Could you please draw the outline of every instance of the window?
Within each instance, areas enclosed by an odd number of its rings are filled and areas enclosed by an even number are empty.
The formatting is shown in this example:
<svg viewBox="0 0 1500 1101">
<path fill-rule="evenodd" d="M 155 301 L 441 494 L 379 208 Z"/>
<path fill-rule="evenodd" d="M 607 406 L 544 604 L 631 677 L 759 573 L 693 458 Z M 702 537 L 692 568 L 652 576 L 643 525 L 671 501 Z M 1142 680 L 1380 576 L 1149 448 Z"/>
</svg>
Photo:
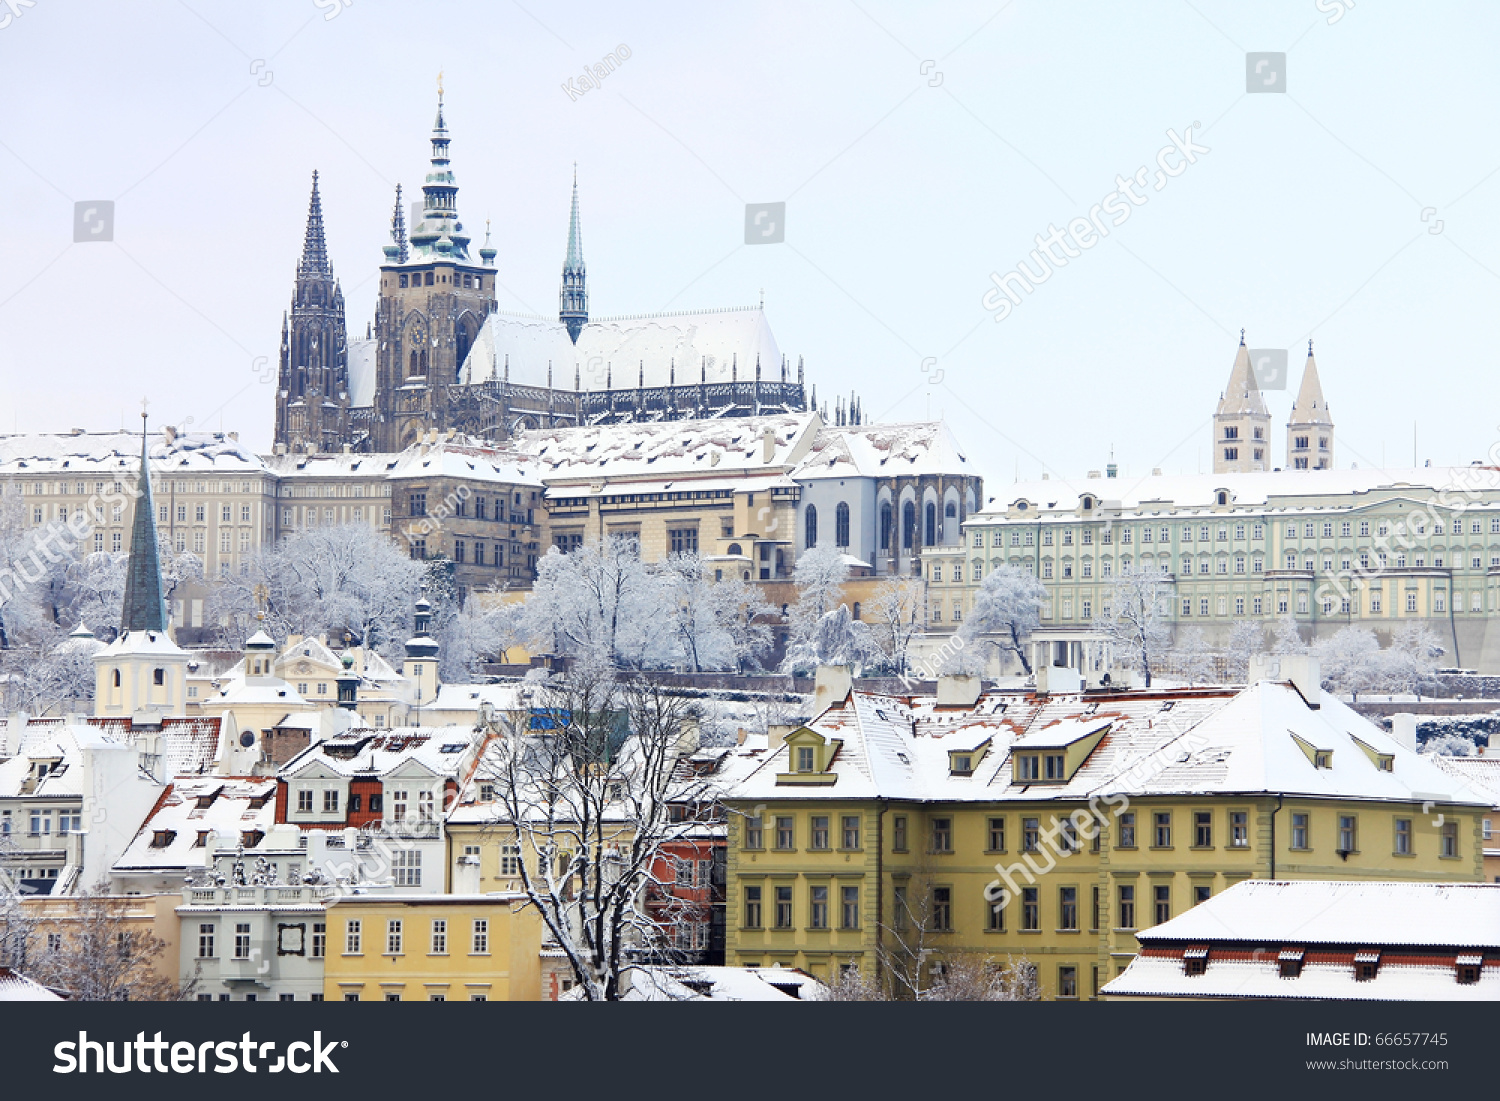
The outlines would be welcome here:
<svg viewBox="0 0 1500 1101">
<path fill-rule="evenodd" d="M 842 847 L 847 850 L 860 849 L 860 835 L 861 819 L 858 815 L 843 816 L 842 825 Z"/>
<path fill-rule="evenodd" d="M 745 886 L 745 905 L 744 920 L 746 928 L 760 928 L 762 919 L 762 888 L 758 886 Z"/>
<path fill-rule="evenodd" d="M 813 747 L 797 747 L 797 766 L 796 771 L 800 773 L 809 773 L 815 770 L 815 756 Z"/>
<path fill-rule="evenodd" d="M 339 808 L 339 792 L 335 789 L 332 789 L 323 791 L 323 813 L 336 813 Z"/>
<path fill-rule="evenodd" d="M 362 923 L 360 919 L 352 919 L 346 922 L 346 934 L 345 955 L 362 955 Z"/>
<path fill-rule="evenodd" d="M 431 944 L 430 955 L 447 955 L 447 919 L 433 919 L 431 925 Z"/>
<path fill-rule="evenodd" d="M 897 852 L 904 852 L 908 849 L 907 826 L 907 817 L 903 815 L 893 816 L 892 848 Z"/>
<path fill-rule="evenodd" d="M 1171 848 L 1171 812 L 1158 812 L 1153 815 L 1154 822 L 1153 847 L 1160 848 Z"/>
<path fill-rule="evenodd" d="M 1207 848 L 1212 847 L 1212 812 L 1194 812 L 1194 847 L 1201 848 Z"/>
<path fill-rule="evenodd" d="M 1357 824 L 1356 817 L 1352 815 L 1340 815 L 1339 820 L 1339 843 L 1338 848 L 1342 854 L 1357 852 Z"/>
<path fill-rule="evenodd" d="M 1290 847 L 1294 850 L 1309 850 L 1309 814 L 1302 812 L 1292 813 L 1292 827 Z"/>
<path fill-rule="evenodd" d="M 1135 929 L 1135 887 L 1131 885 L 1121 885 L 1118 889 L 1118 912 L 1116 928 L 1123 929 Z"/>
<path fill-rule="evenodd" d="M 932 926 L 935 931 L 942 932 L 952 932 L 952 887 L 941 886 L 932 888 Z"/>
<path fill-rule="evenodd" d="M 1162 884 L 1153 886 L 1154 910 L 1155 924 L 1161 924 L 1169 920 L 1171 916 L 1170 893 L 1170 885 Z"/>
<path fill-rule="evenodd" d="M 1059 887 L 1059 929 L 1065 931 L 1075 931 L 1079 929 L 1078 921 L 1077 888 L 1073 886 Z"/>
<path fill-rule="evenodd" d="M 247 923 L 236 923 L 235 928 L 233 953 L 235 959 L 249 959 L 251 951 L 251 925 Z"/>
<path fill-rule="evenodd" d="M 809 504 L 804 511 L 805 521 L 805 547 L 810 550 L 817 546 L 817 511 L 815 505 Z"/>
<path fill-rule="evenodd" d="M 1039 779 L 1039 757 L 1035 754 L 1023 754 L 1017 758 L 1017 779 L 1022 782 L 1034 781 Z"/>
<path fill-rule="evenodd" d="M 312 925 L 311 956 L 315 958 L 322 958 L 326 956 L 326 922 L 317 922 Z"/>
<path fill-rule="evenodd" d="M 204 923 L 199 925 L 198 951 L 198 958 L 203 959 L 213 958 L 215 954 L 215 926 L 211 923 Z"/>
<path fill-rule="evenodd" d="M 932 821 L 932 852 L 937 853 L 947 853 L 952 851 L 952 819 L 947 817 L 934 817 Z"/>
<path fill-rule="evenodd" d="M 1048 781 L 1058 781 L 1065 780 L 1065 756 L 1061 754 L 1047 754 L 1044 759 L 1045 763 L 1045 776 Z"/>
<path fill-rule="evenodd" d="M 1240 811 L 1231 811 L 1229 816 L 1230 826 L 1230 848 L 1245 848 L 1249 846 L 1248 831 L 1248 812 Z"/>
<path fill-rule="evenodd" d="M 1442 857 L 1454 858 L 1458 857 L 1458 827 L 1456 822 L 1445 822 L 1441 828 L 1440 853 Z"/>
<path fill-rule="evenodd" d="M 760 816 L 750 816 L 746 818 L 745 837 L 745 849 L 763 849 L 763 822 Z"/>
<path fill-rule="evenodd" d="M 669 529 L 668 534 L 671 553 L 677 554 L 686 553 L 695 553 L 699 550 L 698 529 L 694 528 Z"/>
<path fill-rule="evenodd" d="M 809 887 L 809 929 L 828 929 L 828 887 L 821 885 L 817 885 Z"/>
<path fill-rule="evenodd" d="M 992 932 L 1005 932 L 1004 918 L 1005 907 L 999 904 L 989 902 L 986 898 L 986 930 Z"/>
<path fill-rule="evenodd" d="M 403 939 L 403 922 L 399 919 L 389 919 L 387 923 L 387 936 L 385 950 L 386 955 L 401 955 L 403 951 L 402 945 Z"/>
<path fill-rule="evenodd" d="M 841 913 L 841 928 L 851 930 L 859 928 L 859 888 L 855 886 L 846 886 L 841 889 L 842 906 Z"/>
<path fill-rule="evenodd" d="M 1026 931 L 1039 931 L 1040 927 L 1039 917 L 1038 888 L 1034 887 L 1023 887 L 1021 892 L 1022 898 L 1022 929 Z"/>
<path fill-rule="evenodd" d="M 830 846 L 830 818 L 825 815 L 813 815 L 811 819 L 810 842 L 809 848 L 815 850 L 827 850 Z"/>
<path fill-rule="evenodd" d="M 1022 853 L 1033 853 L 1039 851 L 1039 838 L 1040 834 L 1038 818 L 1028 817 L 1022 819 Z"/>
<path fill-rule="evenodd" d="M 1074 998 L 1078 997 L 1077 984 L 1077 970 L 1075 966 L 1065 966 L 1059 966 L 1058 998 Z"/>
<path fill-rule="evenodd" d="M 1395 843 L 1394 852 L 1398 855 L 1412 855 L 1412 819 L 1397 818 L 1395 822 Z"/>
<path fill-rule="evenodd" d="M 792 925 L 792 886 L 776 886 L 775 891 L 775 927 L 779 929 L 790 929 Z"/>
<path fill-rule="evenodd" d="M 988 819 L 988 844 L 987 851 L 994 852 L 1001 852 L 1005 850 L 1005 819 L 1001 817 L 993 817 Z"/>
<path fill-rule="evenodd" d="M 790 850 L 794 848 L 794 820 L 792 816 L 777 816 L 776 821 L 776 849 L 781 850 Z"/>
<path fill-rule="evenodd" d="M 847 503 L 841 502 L 836 506 L 835 521 L 835 543 L 837 547 L 846 548 L 850 545 L 850 511 Z"/>
</svg>

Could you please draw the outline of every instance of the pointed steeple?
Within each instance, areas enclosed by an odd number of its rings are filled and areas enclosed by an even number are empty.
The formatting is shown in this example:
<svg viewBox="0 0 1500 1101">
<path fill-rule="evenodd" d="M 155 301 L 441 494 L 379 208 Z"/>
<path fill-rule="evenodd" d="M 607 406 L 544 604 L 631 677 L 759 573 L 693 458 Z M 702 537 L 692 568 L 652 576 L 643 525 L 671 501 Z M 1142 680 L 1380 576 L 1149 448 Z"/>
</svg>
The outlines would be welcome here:
<svg viewBox="0 0 1500 1101">
<path fill-rule="evenodd" d="M 1213 456 L 1215 473 L 1260 471 L 1269 470 L 1269 431 L 1270 415 L 1258 386 L 1242 330 L 1241 337 L 1228 384 L 1222 395 L 1213 419 Z"/>
<path fill-rule="evenodd" d="M 332 274 L 327 250 L 318 181 L 318 173 L 315 169 L 312 176 L 312 190 L 310 199 L 303 254 L 298 269 L 298 275 Z"/>
<path fill-rule="evenodd" d="M 1334 461 L 1334 428 L 1330 412 L 1323 394 L 1310 340 L 1308 354 L 1300 387 L 1288 422 L 1287 469 L 1332 469 Z"/>
<path fill-rule="evenodd" d="M 588 318 L 586 270 L 582 254 L 577 177 L 575 164 L 567 248 L 562 276 L 559 319 L 565 326 L 571 339 L 575 344 Z"/>
<path fill-rule="evenodd" d="M 443 111 L 443 94 L 440 77 L 438 105 L 431 138 L 430 168 L 423 186 L 423 219 L 411 229 L 410 244 L 419 257 L 448 259 L 465 261 L 469 259 L 468 248 L 470 238 L 463 234 L 456 207 L 457 186 L 449 155 L 449 138 Z"/>
<path fill-rule="evenodd" d="M 409 245 L 401 185 L 397 183 L 395 194 L 395 202 L 391 225 L 391 234 L 392 244 L 383 247 L 387 263 L 406 263 L 409 258 Z"/>
<path fill-rule="evenodd" d="M 147 445 L 146 414 L 142 412 L 142 445 L 139 484 L 140 493 L 135 507 L 121 623 L 121 633 L 152 631 L 165 632 L 167 620 L 163 598 L 154 504 L 151 489 Z"/>
</svg>

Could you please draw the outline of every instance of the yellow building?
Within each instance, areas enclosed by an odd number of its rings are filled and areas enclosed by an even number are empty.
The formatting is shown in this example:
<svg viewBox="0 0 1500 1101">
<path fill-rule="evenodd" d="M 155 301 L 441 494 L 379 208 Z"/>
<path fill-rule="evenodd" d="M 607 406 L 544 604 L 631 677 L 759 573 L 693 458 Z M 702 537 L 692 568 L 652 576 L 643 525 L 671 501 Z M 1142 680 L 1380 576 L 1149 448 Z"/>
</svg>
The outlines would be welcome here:
<svg viewBox="0 0 1500 1101">
<path fill-rule="evenodd" d="M 328 936 L 324 996 L 327 1001 L 535 1001 L 541 999 L 541 920 L 535 910 L 524 907 L 524 897 L 513 893 L 477 895 L 405 895 L 372 893 L 345 896 L 329 904 L 327 911 Z"/>
<path fill-rule="evenodd" d="M 950 682 L 935 700 L 851 694 L 766 753 L 729 799 L 728 964 L 744 966 L 783 964 L 829 980 L 850 966 L 871 977 L 921 962 L 924 985 L 947 956 L 1029 959 L 1046 998 L 1088 998 L 1126 966 L 1137 952 L 1136 931 L 1161 923 L 1241 880 L 1250 878 L 1480 881 L 1483 801 L 1464 784 L 1400 745 L 1319 687 L 1315 662 L 1301 657 L 1243 690 L 1188 690 L 1045 695 L 956 693 Z"/>
</svg>

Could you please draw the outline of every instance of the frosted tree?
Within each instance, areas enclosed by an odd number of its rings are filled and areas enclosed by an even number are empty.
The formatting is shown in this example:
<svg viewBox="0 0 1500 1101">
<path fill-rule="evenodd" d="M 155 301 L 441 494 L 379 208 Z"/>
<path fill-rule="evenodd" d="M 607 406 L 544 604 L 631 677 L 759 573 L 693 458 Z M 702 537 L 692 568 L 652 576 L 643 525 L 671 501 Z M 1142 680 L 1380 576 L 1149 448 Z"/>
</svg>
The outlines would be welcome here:
<svg viewBox="0 0 1500 1101">
<path fill-rule="evenodd" d="M 786 660 L 789 667 L 796 669 L 808 669 L 823 665 L 842 665 L 861 666 L 877 656 L 880 652 L 866 623 L 853 620 L 848 605 L 838 604 L 821 617 L 808 635 L 790 646 Z"/>
<path fill-rule="evenodd" d="M 49 987 L 66 991 L 72 999 L 83 1001 L 180 1001 L 192 996 L 194 983 L 180 984 L 161 975 L 161 961 L 170 945 L 130 916 L 132 899 L 110 896 L 102 885 L 79 897 L 75 915 L 60 928 L 60 944 L 54 948 L 29 952 L 31 977 Z"/>
<path fill-rule="evenodd" d="M 793 581 L 798 593 L 798 599 L 789 612 L 788 657 L 785 667 L 791 669 L 790 661 L 793 654 L 799 655 L 799 660 L 809 652 L 810 640 L 824 616 L 841 603 L 843 588 L 849 577 L 849 567 L 846 554 L 840 547 L 820 546 L 807 551 L 797 560 L 793 575 Z"/>
<path fill-rule="evenodd" d="M 69 570 L 69 584 L 72 596 L 68 617 L 73 624 L 82 623 L 106 638 L 112 638 L 119 633 L 123 602 L 128 555 L 124 553 L 95 552 L 72 564 Z"/>
<path fill-rule="evenodd" d="M 1393 631 L 1389 648 L 1383 653 L 1384 669 L 1383 684 L 1389 691 L 1419 694 L 1422 690 L 1430 685 L 1441 658 L 1446 652 L 1435 632 L 1423 624 L 1415 622 L 1404 623 Z"/>
<path fill-rule="evenodd" d="M 1419 752 L 1424 755 L 1469 757 L 1478 755 L 1479 751 L 1477 744 L 1473 739 L 1457 732 L 1434 735 L 1419 743 Z"/>
<path fill-rule="evenodd" d="M 1256 655 L 1265 652 L 1264 630 L 1259 623 L 1241 620 L 1235 623 L 1230 631 L 1227 647 L 1228 674 L 1231 682 L 1242 684 L 1248 680 L 1250 660 Z"/>
<path fill-rule="evenodd" d="M 524 630 L 527 638 L 555 653 L 625 667 L 640 667 L 660 632 L 660 585 L 640 558 L 636 539 L 612 535 L 563 555 L 555 546 L 539 561 L 532 592 L 525 602 Z"/>
<path fill-rule="evenodd" d="M 669 663 L 682 665 L 691 670 L 742 668 L 768 647 L 772 637 L 766 617 L 774 611 L 757 589 L 737 575 L 715 580 L 697 552 L 671 555 L 652 570 L 659 583 L 663 615 L 669 628 L 667 636 L 676 644 Z"/>
<path fill-rule="evenodd" d="M 1180 630 L 1172 655 L 1178 674 L 1188 681 L 1189 687 L 1215 679 L 1215 667 L 1214 654 L 1202 629 L 1194 627 Z"/>
<path fill-rule="evenodd" d="M 981 640 L 1018 659 L 1026 676 L 1033 672 L 1027 653 L 1031 635 L 1039 625 L 1042 604 L 1046 597 L 1046 589 L 1031 573 L 1019 567 L 1007 565 L 993 570 L 984 578 L 975 597 L 973 609 L 963 623 L 960 634 L 965 640 Z"/>
<path fill-rule="evenodd" d="M 1372 630 L 1351 625 L 1341 629 L 1333 635 L 1317 640 L 1309 651 L 1318 660 L 1322 684 L 1325 690 L 1338 694 L 1347 694 L 1356 702 L 1359 691 L 1366 691 L 1377 685 L 1382 679 L 1384 665 L 1378 640 Z"/>
<path fill-rule="evenodd" d="M 59 524 L 29 526 L 26 505 L 20 495 L 0 495 L 0 650 L 44 639 L 57 622 L 56 606 L 66 586 L 66 573 L 72 561 L 66 530 Z"/>
<path fill-rule="evenodd" d="M 549 941 L 558 947 L 584 1000 L 617 1001 L 625 991 L 624 976 L 641 954 L 661 950 L 672 942 L 671 914 L 652 914 L 644 903 L 648 887 L 664 887 L 671 868 L 670 847 L 702 830 L 691 809 L 710 806 L 717 797 L 710 780 L 681 765 L 696 743 L 686 702 L 644 682 L 620 683 L 607 662 L 584 660 L 546 688 L 559 719 L 553 730 L 533 731 L 519 718 L 482 758 L 477 774 L 495 790 L 493 829 L 519 848 L 522 891 L 540 915 Z"/>
<path fill-rule="evenodd" d="M 1286 613 L 1277 620 L 1274 628 L 1271 653 L 1277 655 L 1294 655 L 1307 653 L 1309 648 L 1301 635 L 1296 620 L 1290 613 Z"/>
<path fill-rule="evenodd" d="M 440 678 L 447 683 L 456 683 L 469 679 L 478 674 L 483 663 L 490 660 L 503 660 L 507 650 L 522 642 L 521 621 L 525 611 L 519 602 L 500 604 L 485 610 L 477 599 L 471 598 L 462 609 L 445 623 L 437 636 L 440 644 Z"/>
<path fill-rule="evenodd" d="M 1156 569 L 1131 566 L 1122 569 L 1116 574 L 1107 599 L 1094 623 L 1094 628 L 1110 642 L 1117 658 L 1141 673 L 1145 687 L 1150 688 L 1153 663 L 1158 662 L 1169 644 L 1169 633 L 1164 622 L 1172 595 L 1169 577 Z"/>
<path fill-rule="evenodd" d="M 911 640 L 926 630 L 924 585 L 921 579 L 908 576 L 891 576 L 883 579 L 876 587 L 873 597 L 863 611 L 862 620 L 868 623 L 875 642 L 883 653 L 891 670 L 899 676 L 907 672 Z"/>
</svg>

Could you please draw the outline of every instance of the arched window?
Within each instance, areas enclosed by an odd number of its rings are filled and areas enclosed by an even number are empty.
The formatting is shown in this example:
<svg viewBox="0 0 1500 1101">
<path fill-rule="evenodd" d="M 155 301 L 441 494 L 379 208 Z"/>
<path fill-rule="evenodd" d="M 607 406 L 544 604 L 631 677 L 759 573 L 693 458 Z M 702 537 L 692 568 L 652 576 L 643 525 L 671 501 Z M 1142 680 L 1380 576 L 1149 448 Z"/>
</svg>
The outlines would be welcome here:
<svg viewBox="0 0 1500 1101">
<path fill-rule="evenodd" d="M 949 501 L 945 507 L 945 518 L 952 519 L 957 517 L 957 506 L 955 502 Z"/>
<path fill-rule="evenodd" d="M 153 670 L 153 684 L 159 686 L 165 685 L 165 671 L 161 668 L 157 668 Z"/>
<path fill-rule="evenodd" d="M 461 381 L 463 365 L 472 344 L 473 337 L 471 322 L 466 318 L 458 324 L 456 336 L 456 347 L 457 357 L 455 365 L 455 382 Z"/>
<path fill-rule="evenodd" d="M 925 507 L 925 531 L 924 546 L 933 546 L 938 543 L 937 522 L 937 509 L 934 503 L 929 502 Z"/>
<path fill-rule="evenodd" d="M 733 556 L 743 555 L 742 545 L 736 543 L 728 545 L 727 554 Z"/>
<path fill-rule="evenodd" d="M 811 549 L 817 546 L 817 511 L 814 505 L 809 504 L 805 510 L 805 548 Z"/>
<path fill-rule="evenodd" d="M 861 602 L 854 602 L 852 605 L 852 619 L 857 621 L 861 619 Z"/>
<path fill-rule="evenodd" d="M 121 671 L 118 669 L 113 669 L 113 687 L 117 688 L 121 687 L 122 682 L 121 677 Z"/>
<path fill-rule="evenodd" d="M 887 552 L 892 551 L 893 519 L 893 512 L 890 502 L 884 502 L 880 508 L 880 549 Z"/>
<path fill-rule="evenodd" d="M 839 502 L 836 508 L 835 542 L 838 547 L 845 548 L 850 545 L 850 513 L 849 506 L 844 502 Z"/>
<path fill-rule="evenodd" d="M 902 514 L 903 518 L 902 537 L 902 545 L 904 550 L 912 550 L 915 542 L 917 528 L 916 509 L 913 502 L 907 501 L 903 506 Z"/>
<path fill-rule="evenodd" d="M 427 373 L 428 365 L 428 353 L 424 348 L 420 354 L 420 373 L 424 375 Z"/>
<path fill-rule="evenodd" d="M 419 373 L 419 363 L 417 350 L 413 349 L 410 354 L 409 369 L 409 375 L 414 376 Z"/>
</svg>

